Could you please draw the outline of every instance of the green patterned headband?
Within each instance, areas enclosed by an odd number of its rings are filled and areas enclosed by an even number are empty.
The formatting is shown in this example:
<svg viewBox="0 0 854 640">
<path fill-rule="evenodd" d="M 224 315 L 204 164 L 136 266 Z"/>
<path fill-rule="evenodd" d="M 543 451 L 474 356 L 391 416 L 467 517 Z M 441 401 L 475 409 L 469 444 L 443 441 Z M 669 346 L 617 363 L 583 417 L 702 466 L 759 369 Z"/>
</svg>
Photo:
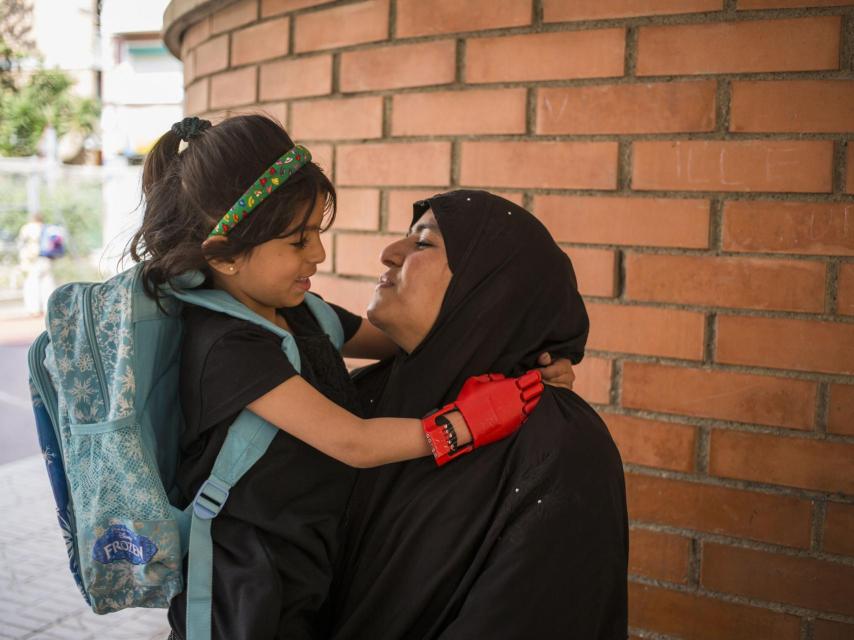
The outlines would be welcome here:
<svg viewBox="0 0 854 640">
<path fill-rule="evenodd" d="M 228 211 L 212 230 L 208 237 L 225 236 L 240 222 L 250 215 L 271 193 L 282 185 L 298 170 L 311 160 L 311 155 L 307 148 L 297 145 L 277 160 L 271 166 L 238 200 Z"/>
</svg>

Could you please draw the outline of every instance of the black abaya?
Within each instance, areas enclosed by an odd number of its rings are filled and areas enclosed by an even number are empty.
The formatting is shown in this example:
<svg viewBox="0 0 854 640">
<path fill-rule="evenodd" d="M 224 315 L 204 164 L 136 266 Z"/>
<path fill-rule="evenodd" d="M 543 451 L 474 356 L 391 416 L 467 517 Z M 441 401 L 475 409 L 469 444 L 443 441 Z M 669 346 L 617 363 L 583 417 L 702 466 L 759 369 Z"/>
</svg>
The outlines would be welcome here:
<svg viewBox="0 0 854 640">
<path fill-rule="evenodd" d="M 335 640 L 359 639 L 482 638 L 625 638 L 627 631 L 626 586 L 628 539 L 624 483 L 620 458 L 606 427 L 590 406 L 571 391 L 547 388 L 538 407 L 517 435 L 466 455 L 439 470 L 430 459 L 422 459 L 362 472 L 347 513 L 344 558 L 335 575 L 333 598 Z M 533 366 L 538 353 L 545 351 L 580 361 L 589 325 L 569 261 L 536 218 L 514 204 L 485 192 L 457 191 L 415 204 L 415 220 L 430 207 L 442 232 L 453 277 L 434 328 L 414 351 L 368 369 L 357 379 L 364 397 L 373 398 L 374 416 L 419 416 L 453 399 L 467 377 L 488 371 L 513 375 Z"/>
</svg>

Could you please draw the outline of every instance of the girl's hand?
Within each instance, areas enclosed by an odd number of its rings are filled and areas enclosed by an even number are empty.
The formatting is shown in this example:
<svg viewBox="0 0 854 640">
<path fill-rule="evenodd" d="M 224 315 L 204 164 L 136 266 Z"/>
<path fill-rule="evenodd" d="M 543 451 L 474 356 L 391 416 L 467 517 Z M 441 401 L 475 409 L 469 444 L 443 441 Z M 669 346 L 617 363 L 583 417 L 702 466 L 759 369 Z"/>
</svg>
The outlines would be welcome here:
<svg viewBox="0 0 854 640">
<path fill-rule="evenodd" d="M 533 370 L 517 378 L 508 378 L 500 374 L 487 374 L 471 377 L 466 381 L 455 401 L 423 419 L 422 424 L 436 461 L 440 466 L 464 453 L 510 436 L 518 430 L 539 402 L 543 389 L 540 372 Z M 450 423 L 452 430 L 445 428 L 446 423 Z"/>
<path fill-rule="evenodd" d="M 537 370 L 541 371 L 543 383 L 553 386 L 572 390 L 574 381 L 576 377 L 571 362 L 567 359 L 562 358 L 552 361 L 552 356 L 547 352 L 543 352 L 538 358 L 537 363 L 542 366 Z"/>
</svg>

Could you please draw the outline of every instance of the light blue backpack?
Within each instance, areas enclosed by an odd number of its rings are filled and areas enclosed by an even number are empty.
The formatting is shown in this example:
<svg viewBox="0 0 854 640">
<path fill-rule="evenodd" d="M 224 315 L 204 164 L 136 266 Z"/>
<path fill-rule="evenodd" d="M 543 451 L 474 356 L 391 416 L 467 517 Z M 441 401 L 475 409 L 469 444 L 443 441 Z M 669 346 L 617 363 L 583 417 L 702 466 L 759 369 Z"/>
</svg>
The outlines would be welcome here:
<svg viewBox="0 0 854 640">
<path fill-rule="evenodd" d="M 180 307 L 186 303 L 206 307 L 261 325 L 282 338 L 282 349 L 298 372 L 301 359 L 292 335 L 264 319 L 221 290 L 194 289 L 203 279 L 199 272 L 184 274 L 177 289 L 165 289 L 160 308 L 143 290 L 140 264 L 103 283 L 69 283 L 56 290 L 48 303 L 47 328 L 30 347 L 29 364 L 37 429 L 57 506 L 57 515 L 66 543 L 72 573 L 86 601 L 97 614 L 133 607 L 167 608 L 171 599 L 183 590 L 182 559 L 189 552 L 187 595 L 187 640 L 207 640 L 211 634 L 212 549 L 210 526 L 228 498 L 229 490 L 263 454 L 278 430 L 251 412 L 243 411 L 232 425 L 210 475 L 191 504 L 184 511 L 174 506 L 178 443 L 183 424 L 178 394 L 182 329 Z M 307 294 L 306 303 L 337 349 L 343 344 L 343 330 L 336 313 L 318 297 Z"/>
</svg>

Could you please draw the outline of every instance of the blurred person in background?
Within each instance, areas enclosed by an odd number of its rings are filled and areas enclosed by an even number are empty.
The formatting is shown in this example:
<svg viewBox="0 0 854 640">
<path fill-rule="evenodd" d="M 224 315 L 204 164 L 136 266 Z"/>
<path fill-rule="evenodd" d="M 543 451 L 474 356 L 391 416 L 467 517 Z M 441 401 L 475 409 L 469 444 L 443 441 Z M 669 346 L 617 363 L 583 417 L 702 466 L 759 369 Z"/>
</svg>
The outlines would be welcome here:
<svg viewBox="0 0 854 640">
<path fill-rule="evenodd" d="M 56 286 L 53 275 L 52 266 L 52 258 L 44 254 L 43 240 L 46 227 L 42 214 L 37 212 L 32 214 L 28 222 L 23 225 L 17 237 L 19 264 L 24 276 L 23 287 L 24 306 L 28 314 L 35 316 L 41 315 L 45 312 L 48 298 Z"/>
</svg>

